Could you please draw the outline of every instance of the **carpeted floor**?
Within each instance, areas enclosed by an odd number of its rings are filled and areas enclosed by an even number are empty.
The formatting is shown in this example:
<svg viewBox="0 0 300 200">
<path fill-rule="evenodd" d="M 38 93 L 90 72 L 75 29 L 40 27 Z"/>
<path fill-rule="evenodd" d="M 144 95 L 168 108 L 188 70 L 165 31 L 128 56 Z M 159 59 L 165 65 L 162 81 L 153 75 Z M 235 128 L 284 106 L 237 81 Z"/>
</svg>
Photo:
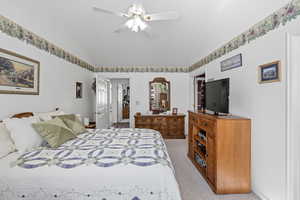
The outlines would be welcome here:
<svg viewBox="0 0 300 200">
<path fill-rule="evenodd" d="M 186 140 L 166 140 L 166 144 L 172 161 L 174 165 L 176 173 L 176 178 L 179 184 L 183 200 L 261 200 L 255 194 L 251 193 L 252 194 L 236 195 L 215 195 L 204 180 L 188 158 L 187 157 L 187 144 Z"/>
</svg>

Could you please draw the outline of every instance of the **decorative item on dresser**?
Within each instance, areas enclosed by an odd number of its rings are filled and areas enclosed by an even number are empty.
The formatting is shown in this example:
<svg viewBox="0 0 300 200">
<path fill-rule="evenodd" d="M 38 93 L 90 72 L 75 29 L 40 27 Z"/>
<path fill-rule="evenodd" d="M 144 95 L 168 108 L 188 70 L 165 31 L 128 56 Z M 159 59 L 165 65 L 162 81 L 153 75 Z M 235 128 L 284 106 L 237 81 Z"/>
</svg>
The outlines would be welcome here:
<svg viewBox="0 0 300 200">
<path fill-rule="evenodd" d="M 178 113 L 178 108 L 173 108 L 172 111 L 172 115 L 177 115 Z"/>
<path fill-rule="evenodd" d="M 185 139 L 185 133 L 184 129 L 185 123 L 185 115 L 183 114 L 171 115 L 146 115 L 136 114 L 135 117 L 135 128 L 144 128 L 153 129 L 159 131 L 164 139 Z"/>
<path fill-rule="evenodd" d="M 251 192 L 251 174 L 250 170 L 251 154 L 251 120 L 245 118 L 233 116 L 218 116 L 201 113 L 189 112 L 189 136 L 188 140 L 189 146 L 188 156 L 199 171 L 209 184 L 213 191 L 218 194 L 245 193 Z"/>
</svg>

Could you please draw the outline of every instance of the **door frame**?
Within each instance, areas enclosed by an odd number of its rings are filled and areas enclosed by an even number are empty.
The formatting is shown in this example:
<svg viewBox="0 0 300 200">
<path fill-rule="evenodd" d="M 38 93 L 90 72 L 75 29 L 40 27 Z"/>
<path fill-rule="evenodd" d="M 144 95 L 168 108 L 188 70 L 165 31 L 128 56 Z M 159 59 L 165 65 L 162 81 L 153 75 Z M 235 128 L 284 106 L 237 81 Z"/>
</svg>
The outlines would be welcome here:
<svg viewBox="0 0 300 200">
<path fill-rule="evenodd" d="M 294 104 L 296 102 L 300 102 L 300 86 L 299 88 L 300 82 L 299 78 L 300 74 L 300 70 L 296 68 L 298 67 L 293 61 L 293 41 L 296 36 L 300 41 L 300 35 L 288 33 L 286 35 L 286 62 L 287 60 L 286 67 L 286 116 L 286 171 L 286 199 L 291 200 L 300 199 L 300 195 L 299 191 L 300 185 L 299 181 L 300 177 L 299 170 L 300 172 L 299 150 L 300 152 L 300 139 L 299 134 L 297 134 L 295 130 L 298 130 L 300 126 L 298 125 L 297 120 L 297 114 L 299 116 L 300 107 Z M 299 63 L 300 66 L 300 60 Z"/>
<path fill-rule="evenodd" d="M 103 77 L 104 78 L 109 80 L 114 79 L 127 79 L 129 80 L 130 94 L 130 110 L 129 123 L 130 127 L 133 127 L 134 123 L 133 106 L 134 104 L 132 100 L 133 95 L 132 94 L 132 79 L 130 75 L 126 74 L 121 74 L 115 73 L 117 74 L 111 73 L 107 74 L 99 74 L 99 76 Z M 98 76 L 98 72 L 97 75 Z"/>
</svg>

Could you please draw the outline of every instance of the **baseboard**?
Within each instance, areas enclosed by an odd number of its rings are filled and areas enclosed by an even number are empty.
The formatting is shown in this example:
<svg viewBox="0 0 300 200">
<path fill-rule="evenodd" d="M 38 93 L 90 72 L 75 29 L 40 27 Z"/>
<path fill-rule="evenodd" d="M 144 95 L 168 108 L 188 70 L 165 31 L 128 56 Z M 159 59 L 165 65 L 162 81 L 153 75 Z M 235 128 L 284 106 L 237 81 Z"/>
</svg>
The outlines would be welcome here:
<svg viewBox="0 0 300 200">
<path fill-rule="evenodd" d="M 253 193 L 254 193 L 262 200 L 271 200 L 271 199 L 267 197 L 260 191 L 254 188 L 252 188 Z"/>
</svg>

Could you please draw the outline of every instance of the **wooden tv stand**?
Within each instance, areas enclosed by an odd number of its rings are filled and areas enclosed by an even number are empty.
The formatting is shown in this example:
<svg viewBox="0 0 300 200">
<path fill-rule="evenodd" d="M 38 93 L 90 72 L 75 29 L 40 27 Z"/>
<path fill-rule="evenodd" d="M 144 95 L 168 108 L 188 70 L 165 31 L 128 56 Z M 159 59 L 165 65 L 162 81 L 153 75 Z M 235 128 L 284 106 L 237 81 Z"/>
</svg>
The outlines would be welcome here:
<svg viewBox="0 0 300 200">
<path fill-rule="evenodd" d="M 251 178 L 250 167 L 251 157 L 251 120 L 245 118 L 233 116 L 218 116 L 201 113 L 189 112 L 189 134 L 188 141 L 189 145 L 188 156 L 198 170 L 208 183 L 214 192 L 218 194 L 224 194 L 247 193 L 251 192 Z"/>
</svg>

